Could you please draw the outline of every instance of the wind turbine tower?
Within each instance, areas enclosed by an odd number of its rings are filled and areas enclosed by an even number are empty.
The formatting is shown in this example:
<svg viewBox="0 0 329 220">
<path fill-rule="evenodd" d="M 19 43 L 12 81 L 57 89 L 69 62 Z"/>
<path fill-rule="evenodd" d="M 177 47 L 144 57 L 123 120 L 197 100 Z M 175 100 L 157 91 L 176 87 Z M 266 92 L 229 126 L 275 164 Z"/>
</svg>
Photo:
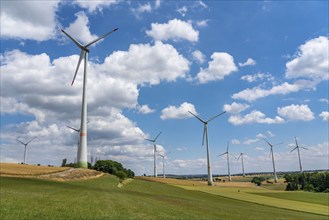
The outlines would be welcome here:
<svg viewBox="0 0 329 220">
<path fill-rule="evenodd" d="M 162 157 L 163 161 L 163 178 L 167 178 L 165 176 L 165 159 L 166 155 L 163 155 L 159 153 L 158 155 L 161 157 Z M 168 155 L 171 153 L 169 152 L 167 155 Z"/>
<path fill-rule="evenodd" d="M 29 140 L 29 141 L 25 143 L 21 141 L 17 138 L 16 140 L 22 144 L 23 144 L 25 148 L 24 151 L 24 164 L 26 164 L 26 160 L 27 150 L 27 145 L 35 139 L 38 137 L 35 137 Z"/>
<path fill-rule="evenodd" d="M 78 148 L 77 157 L 77 163 L 78 167 L 84 168 L 88 168 L 87 151 L 87 102 L 86 98 L 87 98 L 86 92 L 87 80 L 87 69 L 88 57 L 89 49 L 88 47 L 102 39 L 106 37 L 113 32 L 118 30 L 118 28 L 116 28 L 111 31 L 101 36 L 96 39 L 85 45 L 83 45 L 67 33 L 62 29 L 62 32 L 74 42 L 81 50 L 79 59 L 75 73 L 71 84 L 72 86 L 74 82 L 81 63 L 82 59 L 84 59 L 84 73 L 83 82 L 82 105 L 81 118 L 80 135 L 80 143 Z"/>
<path fill-rule="evenodd" d="M 236 159 L 239 160 L 241 156 L 242 168 L 243 177 L 245 177 L 244 164 L 243 155 L 245 154 L 241 153 L 240 153 L 239 157 Z"/>
<path fill-rule="evenodd" d="M 226 111 L 223 112 L 213 117 L 206 121 L 202 119 L 196 115 L 189 111 L 187 111 L 191 114 L 196 118 L 202 123 L 204 124 L 204 129 L 203 133 L 202 146 L 204 145 L 204 140 L 206 139 L 207 157 L 207 162 L 208 180 L 208 185 L 211 186 L 213 185 L 213 181 L 211 168 L 210 157 L 209 145 L 208 136 L 208 123 L 216 118 L 221 115 L 225 113 Z"/>
<path fill-rule="evenodd" d="M 276 175 L 275 165 L 274 158 L 273 147 L 276 145 L 273 145 L 267 141 L 267 140 L 263 138 L 263 139 L 270 147 L 270 153 L 272 157 L 273 170 L 274 174 L 274 182 L 276 183 L 278 182 L 277 173 Z M 280 144 L 275 144 L 278 145 L 283 143 L 278 143 Z"/>
<path fill-rule="evenodd" d="M 300 154 L 300 149 L 298 148 L 300 148 L 297 142 L 297 138 L 295 136 L 295 141 L 296 147 L 294 149 L 290 151 L 290 153 L 297 149 L 298 155 L 299 160 L 300 172 L 303 173 L 301 161 Z M 308 150 L 308 149 L 304 147 L 300 147 L 307 150 Z"/>
<path fill-rule="evenodd" d="M 151 142 L 154 144 L 154 176 L 156 179 L 157 175 L 156 162 L 156 151 L 157 153 L 156 145 L 156 141 L 158 137 L 159 137 L 162 132 L 161 132 L 153 139 L 144 139 Z"/>
<path fill-rule="evenodd" d="M 229 158 L 229 151 L 228 153 L 229 145 L 229 140 L 227 143 L 227 151 L 217 156 L 221 156 L 226 154 L 227 160 L 228 171 L 229 181 L 231 181 L 230 167 Z"/>
</svg>

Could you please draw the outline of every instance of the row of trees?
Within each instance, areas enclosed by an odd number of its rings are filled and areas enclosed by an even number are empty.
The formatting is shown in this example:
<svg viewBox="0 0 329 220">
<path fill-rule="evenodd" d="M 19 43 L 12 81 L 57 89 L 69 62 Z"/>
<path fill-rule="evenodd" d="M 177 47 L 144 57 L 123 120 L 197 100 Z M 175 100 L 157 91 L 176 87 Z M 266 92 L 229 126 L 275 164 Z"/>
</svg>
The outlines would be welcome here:
<svg viewBox="0 0 329 220">
<path fill-rule="evenodd" d="M 94 169 L 98 171 L 105 172 L 114 175 L 116 175 L 121 181 L 127 178 L 134 178 L 135 175 L 133 171 L 129 169 L 124 168 L 122 164 L 118 162 L 110 160 L 99 160 L 92 166 L 89 162 L 88 164 L 88 168 L 90 169 Z M 67 163 L 67 159 L 63 159 L 62 164 L 63 167 L 77 167 L 77 164 L 73 163 Z"/>
<path fill-rule="evenodd" d="M 311 191 L 320 192 L 329 192 L 329 172 L 314 172 L 312 173 L 303 173 L 285 174 L 284 176 L 286 184 L 287 182 L 286 190 L 290 191 L 299 190 Z"/>
</svg>

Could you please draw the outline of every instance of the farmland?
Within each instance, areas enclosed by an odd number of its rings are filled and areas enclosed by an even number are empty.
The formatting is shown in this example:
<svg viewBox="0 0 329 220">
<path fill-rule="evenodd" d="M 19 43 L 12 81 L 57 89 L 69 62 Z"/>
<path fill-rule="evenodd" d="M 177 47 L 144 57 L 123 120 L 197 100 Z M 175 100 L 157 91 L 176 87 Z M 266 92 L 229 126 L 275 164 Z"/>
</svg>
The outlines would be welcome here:
<svg viewBox="0 0 329 220">
<path fill-rule="evenodd" d="M 267 219 L 270 215 L 272 219 L 328 219 L 328 213 L 319 213 L 315 210 L 295 210 L 268 204 L 258 204 L 254 202 L 247 201 L 242 197 L 247 196 L 258 198 L 262 198 L 263 201 L 268 200 L 278 199 L 282 202 L 296 201 L 305 196 L 297 192 L 296 196 L 287 198 L 285 192 L 279 192 L 279 196 L 274 191 L 244 187 L 238 192 L 236 187 L 208 187 L 203 182 L 169 179 L 165 181 L 157 177 L 158 182 L 154 182 L 152 178 L 129 180 L 123 187 L 118 187 L 119 180 L 115 176 L 109 175 L 104 175 L 98 178 L 76 181 L 54 181 L 46 179 L 1 176 L 1 219 Z M 320 208 L 328 207 L 325 202 L 327 194 L 310 193 L 310 196 L 299 202 L 305 204 L 312 205 L 315 200 L 320 200 L 316 203 Z M 263 196 L 258 193 L 265 193 Z"/>
</svg>

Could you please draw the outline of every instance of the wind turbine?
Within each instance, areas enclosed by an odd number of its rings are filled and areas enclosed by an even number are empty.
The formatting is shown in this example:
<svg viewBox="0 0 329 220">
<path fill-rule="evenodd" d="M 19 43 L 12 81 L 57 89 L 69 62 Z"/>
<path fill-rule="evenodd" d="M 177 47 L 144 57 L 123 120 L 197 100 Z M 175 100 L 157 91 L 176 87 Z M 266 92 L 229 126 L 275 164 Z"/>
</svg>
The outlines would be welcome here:
<svg viewBox="0 0 329 220">
<path fill-rule="evenodd" d="M 208 136 L 208 123 L 216 118 L 221 115 L 225 113 L 226 111 L 223 112 L 213 117 L 206 121 L 202 119 L 191 112 L 189 111 L 187 111 L 195 117 L 201 122 L 204 124 L 204 129 L 202 142 L 202 146 L 204 145 L 204 141 L 206 137 L 207 156 L 207 162 L 208 180 L 208 185 L 211 186 L 213 185 L 213 181 L 211 168 L 210 159 L 209 145 Z"/>
<path fill-rule="evenodd" d="M 169 155 L 170 153 L 170 151 L 167 155 L 163 155 L 159 153 L 158 154 L 161 158 L 162 156 L 163 162 L 163 178 L 165 178 L 165 157 Z"/>
<path fill-rule="evenodd" d="M 87 155 L 87 104 L 86 95 L 87 73 L 87 69 L 88 57 L 89 49 L 88 47 L 100 40 L 106 37 L 110 34 L 119 29 L 117 28 L 116 28 L 111 31 L 101 36 L 96 39 L 85 45 L 83 45 L 77 41 L 77 40 L 72 37 L 62 29 L 62 32 L 74 42 L 81 50 L 79 59 L 75 73 L 71 84 L 72 86 L 74 82 L 81 63 L 82 59 L 84 59 L 84 71 L 83 84 L 82 105 L 81 117 L 80 136 L 80 143 L 78 148 L 77 157 L 77 163 L 78 167 L 87 168 L 88 168 Z"/>
<path fill-rule="evenodd" d="M 243 177 L 245 177 L 244 165 L 243 156 L 245 154 L 241 153 L 240 153 L 239 157 L 236 159 L 239 160 L 241 156 L 242 167 Z"/>
<path fill-rule="evenodd" d="M 229 181 L 231 181 L 230 167 L 229 160 L 229 151 L 228 153 L 229 145 L 229 140 L 227 143 L 227 148 L 226 152 L 222 153 L 223 154 L 218 155 L 218 157 L 226 154 L 227 160 L 228 171 Z"/>
<path fill-rule="evenodd" d="M 300 154 L 300 149 L 298 148 L 300 148 L 297 142 L 297 140 L 295 136 L 295 141 L 296 147 L 290 151 L 290 153 L 297 149 L 299 161 L 300 168 L 300 172 L 303 173 L 301 161 Z M 308 150 L 308 149 L 304 147 L 300 147 L 307 150 Z"/>
<path fill-rule="evenodd" d="M 275 165 L 274 158 L 273 147 L 276 145 L 273 145 L 270 143 L 264 138 L 263 139 L 270 147 L 270 153 L 272 157 L 273 170 L 274 174 L 274 182 L 276 183 L 278 182 L 277 173 L 276 175 Z M 275 144 L 278 145 L 283 143 L 278 143 L 280 144 Z"/>
<path fill-rule="evenodd" d="M 24 164 L 26 164 L 26 159 L 27 149 L 27 145 L 35 139 L 38 137 L 35 137 L 31 139 L 27 142 L 25 143 L 21 141 L 18 139 L 19 137 L 16 139 L 16 140 L 25 146 L 24 155 Z"/>
<path fill-rule="evenodd" d="M 159 136 L 162 132 L 161 132 L 153 139 L 144 139 L 151 142 L 154 144 L 154 176 L 156 179 L 157 175 L 156 162 L 156 151 L 157 153 L 156 145 L 156 141 Z"/>
</svg>

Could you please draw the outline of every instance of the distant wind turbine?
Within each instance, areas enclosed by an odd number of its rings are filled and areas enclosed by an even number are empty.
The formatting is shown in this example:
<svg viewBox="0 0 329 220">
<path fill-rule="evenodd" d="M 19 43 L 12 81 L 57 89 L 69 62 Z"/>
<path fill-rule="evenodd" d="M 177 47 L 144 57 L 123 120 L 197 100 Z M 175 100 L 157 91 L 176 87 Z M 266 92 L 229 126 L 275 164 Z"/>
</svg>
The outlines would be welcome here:
<svg viewBox="0 0 329 220">
<path fill-rule="evenodd" d="M 163 178 L 167 178 L 165 176 L 165 157 L 169 155 L 170 153 L 170 151 L 167 155 L 163 155 L 159 153 L 158 154 L 161 158 L 162 156 L 163 162 Z"/>
<path fill-rule="evenodd" d="M 162 132 L 161 132 L 153 139 L 144 139 L 151 142 L 154 144 L 154 176 L 156 179 L 157 175 L 156 162 L 156 151 L 157 153 L 156 145 L 156 141 L 158 137 L 159 137 Z"/>
<path fill-rule="evenodd" d="M 241 153 L 240 153 L 239 157 L 237 159 L 238 161 L 241 157 L 242 167 L 243 178 L 244 176 L 245 178 L 244 164 L 243 155 L 245 154 Z"/>
<path fill-rule="evenodd" d="M 273 145 L 265 139 L 263 137 L 263 139 L 270 147 L 270 153 L 272 157 L 273 170 L 274 174 L 274 182 L 276 183 L 278 182 L 277 173 L 276 175 L 275 165 L 274 158 L 273 147 L 276 145 Z M 278 145 L 283 143 L 278 143 L 280 144 L 275 144 Z"/>
<path fill-rule="evenodd" d="M 227 143 L 227 148 L 226 152 L 222 153 L 223 154 L 218 155 L 218 157 L 226 154 L 227 160 L 228 171 L 229 181 L 231 181 L 230 167 L 229 158 L 229 150 L 228 152 L 229 146 L 229 140 Z"/>
<path fill-rule="evenodd" d="M 204 144 L 205 137 L 206 139 L 207 157 L 207 162 L 208 180 L 208 185 L 211 186 L 213 185 L 213 181 L 211 168 L 210 157 L 209 145 L 208 136 L 208 123 L 216 118 L 221 115 L 225 113 L 226 111 L 223 112 L 213 117 L 206 121 L 202 119 L 196 115 L 189 111 L 187 111 L 191 114 L 201 122 L 204 124 L 204 129 L 202 143 L 202 147 Z"/>
<path fill-rule="evenodd" d="M 297 149 L 298 155 L 299 160 L 300 172 L 303 173 L 301 161 L 300 154 L 300 148 L 297 142 L 297 138 L 295 136 L 295 141 L 296 147 L 290 151 L 290 153 Z M 300 147 L 307 150 L 308 150 L 308 149 L 304 147 Z"/>
<path fill-rule="evenodd" d="M 25 143 L 21 141 L 18 139 L 19 137 L 16 139 L 16 140 L 22 144 L 23 144 L 25 148 L 24 153 L 24 164 L 26 164 L 26 160 L 27 150 L 27 145 L 35 139 L 38 137 L 34 137 L 27 142 Z"/>
<path fill-rule="evenodd" d="M 87 102 L 86 97 L 87 97 L 86 93 L 87 75 L 87 69 L 88 57 L 89 49 L 88 47 L 100 40 L 106 37 L 113 32 L 118 30 L 118 28 L 116 28 L 111 31 L 101 36 L 96 39 L 85 45 L 83 45 L 67 33 L 62 29 L 62 32 L 74 42 L 81 50 L 79 59 L 75 73 L 71 84 L 72 86 L 74 82 L 81 63 L 82 59 L 84 59 L 84 71 L 83 84 L 82 105 L 81 117 L 80 136 L 80 143 L 78 148 L 77 157 L 77 163 L 78 167 L 84 168 L 88 168 L 87 153 Z"/>
</svg>

